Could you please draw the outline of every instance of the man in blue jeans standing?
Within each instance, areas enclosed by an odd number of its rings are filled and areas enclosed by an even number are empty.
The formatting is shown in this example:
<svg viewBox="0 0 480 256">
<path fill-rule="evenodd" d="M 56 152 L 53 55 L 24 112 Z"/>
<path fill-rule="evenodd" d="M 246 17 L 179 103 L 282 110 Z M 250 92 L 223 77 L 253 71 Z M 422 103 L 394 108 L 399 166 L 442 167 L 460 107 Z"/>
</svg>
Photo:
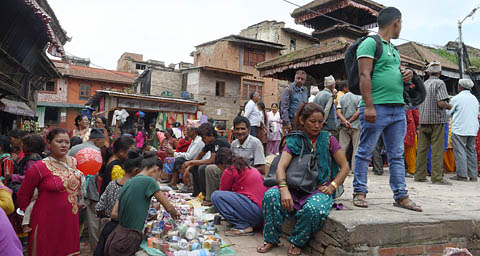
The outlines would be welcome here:
<svg viewBox="0 0 480 256">
<path fill-rule="evenodd" d="M 355 157 L 354 170 L 354 191 L 353 204 L 358 207 L 369 207 L 366 200 L 367 188 L 367 177 L 368 167 L 379 137 L 383 136 L 384 143 L 387 154 L 390 173 L 390 186 L 394 194 L 395 206 L 417 211 L 422 211 L 420 207 L 410 200 L 406 189 L 404 157 L 404 138 L 406 130 L 406 124 L 405 103 L 403 97 L 403 83 L 411 81 L 413 74 L 411 70 L 400 70 L 400 54 L 389 40 L 399 38 L 402 25 L 401 11 L 393 7 L 387 7 L 378 14 L 379 35 L 382 40 L 383 52 L 373 68 L 373 60 L 376 48 L 376 40 L 370 37 L 366 39 L 358 46 L 357 53 L 360 82 L 360 88 L 363 98 L 360 110 L 361 133 L 360 144 Z"/>
</svg>

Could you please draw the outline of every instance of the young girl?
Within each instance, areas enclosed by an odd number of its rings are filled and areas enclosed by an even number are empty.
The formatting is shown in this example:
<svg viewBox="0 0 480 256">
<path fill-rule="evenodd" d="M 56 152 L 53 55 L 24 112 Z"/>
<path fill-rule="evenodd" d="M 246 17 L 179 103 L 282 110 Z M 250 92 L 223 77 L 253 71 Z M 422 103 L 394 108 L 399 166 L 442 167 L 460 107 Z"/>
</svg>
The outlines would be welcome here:
<svg viewBox="0 0 480 256">
<path fill-rule="evenodd" d="M 176 219 L 181 215 L 178 212 L 163 194 L 157 182 L 162 171 L 162 162 L 153 153 L 145 153 L 144 158 L 141 163 L 141 172 L 136 176 L 130 179 L 123 187 L 115 204 L 111 215 L 112 219 L 118 219 L 119 223 L 115 229 L 108 237 L 104 250 L 106 255 L 133 255 L 138 249 L 142 240 L 142 232 L 145 221 L 147 217 L 152 196 L 154 196 L 172 217 Z"/>
<path fill-rule="evenodd" d="M 102 219 L 102 223 L 110 220 L 112 210 L 115 203 L 122 188 L 128 180 L 137 175 L 143 159 L 143 155 L 140 149 L 136 148 L 128 150 L 128 157 L 125 161 L 124 165 L 125 175 L 121 179 L 112 181 L 109 183 L 96 206 L 95 209 L 100 217 L 104 217 L 106 219 Z M 99 256 L 104 255 L 104 249 L 106 241 L 108 237 L 118 224 L 118 221 L 113 220 L 105 224 L 105 225 L 101 232 L 94 255 Z"/>
</svg>

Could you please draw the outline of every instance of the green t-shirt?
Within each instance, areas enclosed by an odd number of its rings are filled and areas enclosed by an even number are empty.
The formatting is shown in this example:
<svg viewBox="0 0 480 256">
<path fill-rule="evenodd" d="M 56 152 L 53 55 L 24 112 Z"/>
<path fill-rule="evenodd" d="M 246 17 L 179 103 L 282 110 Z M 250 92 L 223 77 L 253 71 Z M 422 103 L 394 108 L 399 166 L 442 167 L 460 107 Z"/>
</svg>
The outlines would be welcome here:
<svg viewBox="0 0 480 256">
<path fill-rule="evenodd" d="M 161 189 L 155 179 L 149 176 L 137 175 L 126 182 L 126 183 L 121 190 L 118 198 L 119 202 L 118 212 L 119 218 L 119 223 L 126 228 L 142 231 L 147 216 L 151 198 L 155 192 Z"/>
<path fill-rule="evenodd" d="M 373 104 L 387 104 L 398 103 L 405 104 L 403 97 L 403 85 L 402 76 L 399 68 L 400 66 L 400 54 L 394 47 L 392 44 L 382 39 L 383 51 L 381 56 L 377 61 L 371 80 L 371 87 Z M 361 43 L 357 49 L 357 59 L 364 57 L 374 58 L 376 47 L 376 42 L 374 38 L 369 37 Z M 360 105 L 364 106 L 363 98 Z"/>
</svg>

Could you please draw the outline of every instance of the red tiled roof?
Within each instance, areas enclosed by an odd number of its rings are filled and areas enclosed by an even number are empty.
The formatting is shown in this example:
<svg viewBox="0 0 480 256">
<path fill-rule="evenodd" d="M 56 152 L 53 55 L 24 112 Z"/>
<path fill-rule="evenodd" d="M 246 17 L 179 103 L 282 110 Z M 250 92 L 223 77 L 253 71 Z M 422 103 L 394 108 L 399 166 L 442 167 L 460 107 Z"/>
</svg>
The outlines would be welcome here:
<svg viewBox="0 0 480 256">
<path fill-rule="evenodd" d="M 128 84 L 132 84 L 137 76 L 137 74 L 130 73 L 111 70 L 101 69 L 89 67 L 72 65 L 62 61 L 52 60 L 60 73 L 64 76 L 83 79 L 115 83 Z"/>
</svg>

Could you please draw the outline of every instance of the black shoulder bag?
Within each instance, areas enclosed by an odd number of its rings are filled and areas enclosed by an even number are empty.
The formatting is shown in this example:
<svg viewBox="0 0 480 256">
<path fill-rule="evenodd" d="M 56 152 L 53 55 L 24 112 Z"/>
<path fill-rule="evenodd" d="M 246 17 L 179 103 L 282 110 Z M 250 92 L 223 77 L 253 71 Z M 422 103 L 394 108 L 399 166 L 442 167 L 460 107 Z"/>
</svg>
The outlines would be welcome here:
<svg viewBox="0 0 480 256">
<path fill-rule="evenodd" d="M 313 193 L 317 189 L 318 167 L 318 163 L 316 157 L 314 148 L 308 150 L 308 140 L 302 132 L 294 131 L 287 136 L 298 135 L 302 138 L 302 148 L 300 154 L 292 158 L 286 172 L 286 180 L 289 188 L 302 191 L 308 193 Z M 270 167 L 269 172 L 264 181 L 264 185 L 268 187 L 277 185 L 276 172 L 281 155 L 278 155 L 273 161 Z"/>
</svg>

